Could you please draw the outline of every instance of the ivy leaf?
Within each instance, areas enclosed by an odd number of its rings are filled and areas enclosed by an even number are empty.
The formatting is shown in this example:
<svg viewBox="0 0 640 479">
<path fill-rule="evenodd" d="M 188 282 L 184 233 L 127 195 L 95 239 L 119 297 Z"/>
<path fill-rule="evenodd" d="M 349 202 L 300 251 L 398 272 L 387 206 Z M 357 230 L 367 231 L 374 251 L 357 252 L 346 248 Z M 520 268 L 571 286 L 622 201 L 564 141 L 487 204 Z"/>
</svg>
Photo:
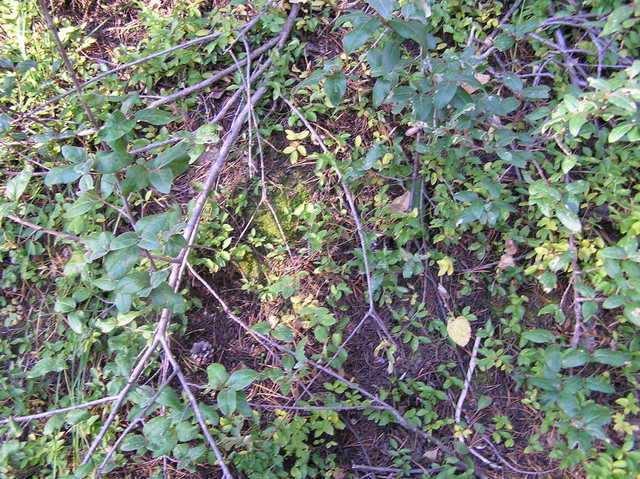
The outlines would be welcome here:
<svg viewBox="0 0 640 479">
<path fill-rule="evenodd" d="M 236 391 L 242 390 L 250 385 L 254 381 L 259 378 L 259 374 L 255 371 L 251 369 L 244 369 L 233 372 L 229 378 L 226 384 L 228 387 Z"/>
<path fill-rule="evenodd" d="M 347 83 L 346 78 L 343 72 L 337 72 L 330 76 L 325 79 L 324 87 L 325 93 L 330 102 L 335 106 L 339 104 L 346 90 Z"/>
<path fill-rule="evenodd" d="M 229 389 L 224 389 L 218 393 L 217 400 L 218 406 L 222 413 L 226 415 L 230 415 L 234 413 L 237 406 L 237 402 L 236 391 Z"/>
</svg>

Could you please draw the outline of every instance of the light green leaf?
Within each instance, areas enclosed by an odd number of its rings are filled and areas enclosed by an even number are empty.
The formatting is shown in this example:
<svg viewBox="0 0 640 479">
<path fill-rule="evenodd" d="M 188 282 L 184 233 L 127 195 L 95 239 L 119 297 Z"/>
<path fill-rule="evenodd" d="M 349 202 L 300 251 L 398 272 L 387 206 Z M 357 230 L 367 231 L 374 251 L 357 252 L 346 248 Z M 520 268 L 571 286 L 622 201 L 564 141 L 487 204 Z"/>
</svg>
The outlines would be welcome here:
<svg viewBox="0 0 640 479">
<path fill-rule="evenodd" d="M 593 359 L 597 362 L 615 367 L 620 367 L 624 365 L 631 360 L 631 356 L 629 353 L 607 349 L 597 349 L 593 354 Z"/>
<path fill-rule="evenodd" d="M 173 179 L 173 173 L 170 168 L 162 168 L 162 169 L 150 171 L 148 177 L 150 182 L 152 186 L 156 188 L 160 193 L 167 194 L 170 192 Z"/>
<path fill-rule="evenodd" d="M 138 111 L 135 115 L 135 120 L 138 122 L 144 122 L 149 123 L 153 125 L 164 125 L 174 121 L 174 117 L 171 113 L 164 111 L 156 109 L 145 109 Z"/>
<path fill-rule="evenodd" d="M 244 369 L 233 372 L 226 383 L 226 386 L 234 390 L 238 391 L 243 389 L 247 387 L 254 381 L 259 378 L 259 374 L 255 371 L 251 369 Z"/>
<path fill-rule="evenodd" d="M 6 182 L 5 189 L 5 197 L 12 201 L 18 201 L 24 192 L 33 174 L 33 167 L 29 164 L 18 174 Z"/>
<path fill-rule="evenodd" d="M 616 127 L 612 129 L 609 135 L 608 140 L 609 143 L 614 143 L 622 138 L 635 126 L 631 123 L 626 123 Z"/>
<path fill-rule="evenodd" d="M 104 262 L 105 268 L 110 279 L 119 279 L 125 276 L 132 267 L 137 263 L 140 256 L 140 249 L 136 246 L 127 247 L 108 254 Z"/>
<path fill-rule="evenodd" d="M 45 185 L 50 186 L 58 184 L 67 184 L 71 183 L 81 177 L 83 173 L 76 171 L 75 166 L 63 166 L 61 167 L 55 167 L 49 170 L 45 178 Z"/>
<path fill-rule="evenodd" d="M 553 342 L 556 336 L 550 331 L 543 329 L 533 329 L 526 331 L 522 334 L 522 338 L 535 343 L 546 343 Z"/>
<path fill-rule="evenodd" d="M 556 210 L 556 215 L 563 225 L 573 233 L 578 233 L 582 230 L 581 223 L 576 213 L 564 204 L 561 204 Z"/>
<path fill-rule="evenodd" d="M 221 388 L 226 382 L 229 376 L 224 365 L 219 363 L 210 364 L 207 368 L 208 383 L 211 388 L 217 390 Z"/>
<path fill-rule="evenodd" d="M 234 413 L 237 406 L 237 402 L 236 391 L 229 389 L 224 389 L 218 393 L 217 398 L 218 407 L 224 415 L 230 415 Z"/>
</svg>

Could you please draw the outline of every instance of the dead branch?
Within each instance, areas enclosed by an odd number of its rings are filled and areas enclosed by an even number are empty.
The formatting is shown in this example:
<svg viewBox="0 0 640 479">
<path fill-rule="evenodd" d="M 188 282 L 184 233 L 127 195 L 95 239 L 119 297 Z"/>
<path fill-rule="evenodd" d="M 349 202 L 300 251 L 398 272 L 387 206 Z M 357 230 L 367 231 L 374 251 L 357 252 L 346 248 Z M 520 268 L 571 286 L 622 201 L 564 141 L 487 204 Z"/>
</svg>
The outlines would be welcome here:
<svg viewBox="0 0 640 479">
<path fill-rule="evenodd" d="M 12 417 L 0 419 L 0 424 L 6 424 L 12 422 L 27 422 L 39 419 L 46 418 L 76 410 L 89 408 L 98 405 L 113 401 L 117 399 L 117 396 L 109 396 L 103 398 L 72 406 L 53 410 L 32 415 Z"/>
</svg>

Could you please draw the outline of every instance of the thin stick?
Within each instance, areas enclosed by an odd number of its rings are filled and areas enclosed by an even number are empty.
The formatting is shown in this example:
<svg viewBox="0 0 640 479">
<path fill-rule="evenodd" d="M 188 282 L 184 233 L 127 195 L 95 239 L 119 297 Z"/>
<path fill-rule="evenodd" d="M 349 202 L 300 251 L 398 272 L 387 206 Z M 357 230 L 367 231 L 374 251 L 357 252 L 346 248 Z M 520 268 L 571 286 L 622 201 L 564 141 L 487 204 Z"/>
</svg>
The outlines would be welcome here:
<svg viewBox="0 0 640 479">
<path fill-rule="evenodd" d="M 578 257 L 573 233 L 569 237 L 569 250 L 572 255 L 572 287 L 574 295 L 574 299 L 573 304 L 575 320 L 574 329 L 570 345 L 573 349 L 577 347 L 581 338 L 583 318 L 580 294 L 576 285 L 579 280 Z"/>
<path fill-rule="evenodd" d="M 473 373 L 475 369 L 478 350 L 481 340 L 480 336 L 476 336 L 465 380 L 463 389 L 458 400 L 455 413 L 455 422 L 460 424 L 461 418 L 461 414 L 463 405 L 469 390 L 470 385 Z M 461 436 L 461 441 L 463 440 Z"/>
<path fill-rule="evenodd" d="M 21 218 L 14 215 L 6 215 L 5 217 L 17 223 L 21 224 L 30 228 L 36 231 L 48 234 L 57 237 L 73 241 L 75 242 L 84 243 L 84 241 L 82 238 L 72 234 L 60 232 L 43 227 L 29 221 Z"/>
<path fill-rule="evenodd" d="M 150 409 L 154 406 L 155 402 L 164 389 L 175 376 L 175 371 L 163 382 L 153 396 L 149 399 L 147 404 L 133 419 L 116 440 L 97 469 L 96 474 L 96 479 L 100 476 L 102 471 L 120 444 L 128 434 L 138 423 L 142 421 Z"/>
<path fill-rule="evenodd" d="M 165 354 L 180 382 L 183 390 L 186 394 L 192 409 L 197 419 L 203 433 L 215 455 L 218 462 L 223 472 L 224 479 L 234 479 L 225 463 L 222 455 L 209 431 L 206 423 L 199 408 L 196 398 L 191 391 L 179 365 L 175 359 L 171 351 L 166 338 L 162 335 L 160 342 Z"/>
<path fill-rule="evenodd" d="M 151 54 L 137 59 L 128 63 L 120 65 L 112 69 L 94 76 L 94 77 L 79 84 L 80 87 L 83 88 L 113 74 L 169 53 L 213 40 L 229 32 L 217 32 L 211 34 L 196 38 L 180 44 Z M 74 88 L 53 97 L 41 105 L 30 111 L 30 114 L 36 113 L 44 109 L 51 104 L 56 102 L 76 92 Z M 239 34 L 243 34 L 249 29 L 262 17 L 258 14 L 243 26 Z"/>
<path fill-rule="evenodd" d="M 82 87 L 71 62 L 63 46 L 44 0 L 37 0 L 48 28 L 53 38 L 57 48 L 61 56 L 74 85 L 74 90 L 91 123 L 96 130 L 100 128 L 91 110 L 82 95 Z"/>
<path fill-rule="evenodd" d="M 40 413 L 32 415 L 13 417 L 2 419 L 0 419 L 0 424 L 6 424 L 12 422 L 28 422 L 34 420 L 51 417 L 60 414 L 76 410 L 89 408 L 101 404 L 117 400 L 117 396 L 109 396 L 103 398 L 76 405 Z"/>
<path fill-rule="evenodd" d="M 349 406 L 291 406 L 271 405 L 250 403 L 249 406 L 254 407 L 268 409 L 295 410 L 293 411 L 319 411 L 323 410 L 336 411 L 361 410 L 386 410 L 384 406 L 361 405 Z"/>
<path fill-rule="evenodd" d="M 362 465 L 352 465 L 351 469 L 355 471 L 371 472 L 375 473 L 392 474 L 409 474 L 413 475 L 422 474 L 427 474 L 439 472 L 442 468 L 441 467 L 426 469 L 413 469 L 407 470 L 395 468 L 379 467 L 370 466 Z"/>
</svg>

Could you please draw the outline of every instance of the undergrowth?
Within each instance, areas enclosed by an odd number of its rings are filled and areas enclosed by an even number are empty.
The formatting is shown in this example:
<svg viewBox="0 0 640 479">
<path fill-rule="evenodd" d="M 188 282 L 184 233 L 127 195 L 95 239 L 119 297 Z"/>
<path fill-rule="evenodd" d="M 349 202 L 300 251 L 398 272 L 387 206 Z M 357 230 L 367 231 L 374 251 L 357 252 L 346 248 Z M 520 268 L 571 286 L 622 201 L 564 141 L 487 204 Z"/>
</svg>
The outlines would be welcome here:
<svg viewBox="0 0 640 479">
<path fill-rule="evenodd" d="M 263 478 L 370 477 L 505 478 L 520 477 L 631 478 L 640 474 L 638 382 L 640 361 L 639 149 L 640 6 L 623 0 L 541 1 L 404 0 L 261 2 L 226 1 L 120 2 L 8 0 L 0 5 L 0 224 L 0 354 L 0 476 L 5 477 L 248 477 Z"/>
</svg>

